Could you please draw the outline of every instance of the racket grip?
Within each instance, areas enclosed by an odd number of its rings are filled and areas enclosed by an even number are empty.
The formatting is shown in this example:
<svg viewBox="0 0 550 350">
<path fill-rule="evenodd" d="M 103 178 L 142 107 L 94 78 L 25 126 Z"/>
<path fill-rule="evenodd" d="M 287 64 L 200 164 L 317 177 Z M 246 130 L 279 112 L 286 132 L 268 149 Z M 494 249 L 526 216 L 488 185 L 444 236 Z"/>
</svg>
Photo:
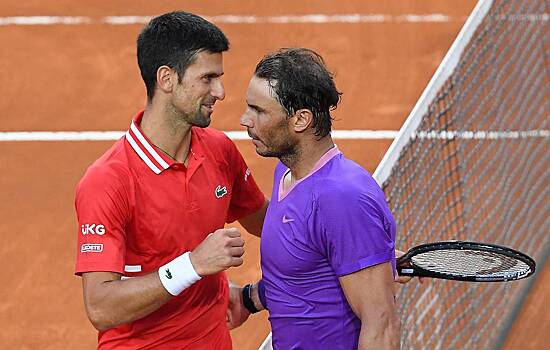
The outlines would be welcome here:
<svg viewBox="0 0 550 350">
<path fill-rule="evenodd" d="M 415 276 L 415 272 L 413 268 L 409 267 L 399 267 L 398 265 L 397 269 L 397 273 L 401 276 Z"/>
</svg>

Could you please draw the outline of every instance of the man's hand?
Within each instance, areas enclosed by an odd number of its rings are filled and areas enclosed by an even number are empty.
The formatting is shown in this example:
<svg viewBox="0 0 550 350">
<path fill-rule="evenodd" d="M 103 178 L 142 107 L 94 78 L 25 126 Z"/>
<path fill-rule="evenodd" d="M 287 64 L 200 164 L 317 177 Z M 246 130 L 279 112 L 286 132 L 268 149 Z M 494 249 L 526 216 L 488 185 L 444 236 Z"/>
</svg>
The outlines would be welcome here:
<svg viewBox="0 0 550 350">
<path fill-rule="evenodd" d="M 244 307 L 242 299 L 242 288 L 236 285 L 229 281 L 229 300 L 227 312 L 226 316 L 226 320 L 227 326 L 229 330 L 236 328 L 243 324 L 248 318 L 250 316 L 250 312 Z"/>
<path fill-rule="evenodd" d="M 243 262 L 242 256 L 244 253 L 244 241 L 241 237 L 239 230 L 236 228 L 230 228 L 226 229 L 219 229 L 212 233 L 190 253 L 190 260 L 196 272 L 199 276 L 204 276 L 214 274 L 232 267 L 240 266 Z"/>
<path fill-rule="evenodd" d="M 397 283 L 401 284 L 405 284 L 409 282 L 414 278 L 410 276 L 404 276 L 396 275 L 395 279 L 393 280 Z M 403 255 L 405 254 L 405 252 L 395 249 L 395 255 L 396 259 L 397 259 Z M 424 283 L 424 279 L 420 277 L 418 279 L 420 283 Z"/>
</svg>

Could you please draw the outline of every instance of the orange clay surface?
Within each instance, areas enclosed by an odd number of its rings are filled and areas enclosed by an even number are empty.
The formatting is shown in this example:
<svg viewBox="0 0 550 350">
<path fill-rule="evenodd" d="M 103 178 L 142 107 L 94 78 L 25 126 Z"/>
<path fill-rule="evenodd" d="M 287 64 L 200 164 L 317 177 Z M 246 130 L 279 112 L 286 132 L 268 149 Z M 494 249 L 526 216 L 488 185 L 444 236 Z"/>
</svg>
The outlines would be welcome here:
<svg viewBox="0 0 550 350">
<path fill-rule="evenodd" d="M 110 25 L 99 22 L 103 16 L 124 15 L 152 16 L 180 8 L 205 16 L 234 15 L 273 16 L 315 14 L 382 14 L 391 15 L 440 13 L 451 17 L 444 23 L 276 24 L 219 24 L 231 41 L 231 49 L 225 56 L 226 100 L 216 106 L 212 126 L 221 130 L 242 130 L 238 121 L 244 106 L 244 95 L 249 78 L 256 63 L 262 55 L 279 47 L 302 46 L 313 48 L 323 55 L 329 67 L 335 74 L 337 85 L 344 93 L 341 105 L 335 113 L 335 129 L 398 130 L 442 59 L 474 5 L 475 0 L 350 1 L 220 1 L 109 1 L 30 0 L 0 2 L 0 16 L 87 16 L 93 18 L 92 24 L 36 26 L 0 26 L 0 109 L 2 113 L 0 131 L 43 131 L 126 130 L 133 114 L 145 104 L 145 95 L 135 58 L 135 39 L 142 25 Z M 73 202 L 75 186 L 87 167 L 110 146 L 113 142 L 0 142 L 0 217 L 0 233 L 3 241 L 0 247 L 0 279 L 0 347 L 4 349 L 95 349 L 96 332 L 86 318 L 83 304 L 80 278 L 73 275 L 77 230 Z M 543 349 L 545 344 L 544 331 L 550 330 L 549 317 L 542 300 L 550 289 L 550 273 L 546 267 L 511 332 L 506 349 Z M 392 140 L 341 140 L 336 143 L 346 155 L 373 172 Z M 266 314 L 260 313 L 232 333 L 235 349 L 256 349 L 270 330 Z M 236 141 L 263 191 L 270 194 L 274 160 L 258 158 L 250 141 Z M 245 233 L 246 243 L 245 265 L 228 271 L 231 280 L 241 284 L 259 279 L 258 240 Z"/>
</svg>

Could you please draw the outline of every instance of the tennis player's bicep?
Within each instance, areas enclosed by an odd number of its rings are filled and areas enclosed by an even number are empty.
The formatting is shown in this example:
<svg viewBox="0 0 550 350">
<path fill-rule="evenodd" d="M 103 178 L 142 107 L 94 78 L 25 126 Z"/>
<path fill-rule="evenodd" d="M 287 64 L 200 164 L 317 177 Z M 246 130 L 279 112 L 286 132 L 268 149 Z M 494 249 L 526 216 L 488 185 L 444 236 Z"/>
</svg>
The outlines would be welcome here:
<svg viewBox="0 0 550 350">
<path fill-rule="evenodd" d="M 375 349 L 396 350 L 400 348 L 400 322 L 396 310 L 393 288 L 393 275 L 391 262 L 387 262 L 366 268 L 350 274 L 346 275 L 340 277 L 340 282 L 346 297 L 353 311 L 361 321 L 361 328 L 359 336 L 358 345 L 358 350 Z"/>
<path fill-rule="evenodd" d="M 267 209 L 269 205 L 269 200 L 266 198 L 261 208 L 249 215 L 238 220 L 240 224 L 244 227 L 247 232 L 258 237 L 261 237 L 262 228 Z"/>
<path fill-rule="evenodd" d="M 363 321 L 370 318 L 375 318 L 381 316 L 392 316 L 395 312 L 395 307 L 392 266 L 390 262 L 384 263 L 365 268 L 356 272 L 342 276 L 339 279 L 347 300 L 355 314 Z"/>
<path fill-rule="evenodd" d="M 109 282 L 121 280 L 121 275 L 113 272 L 87 272 L 82 274 L 82 280 L 84 303 L 87 314 L 94 327 L 101 328 L 96 320 L 100 318 L 97 314 L 102 312 L 103 308 L 101 305 L 102 301 L 105 300 L 104 295 L 105 295 L 104 284 Z"/>
</svg>

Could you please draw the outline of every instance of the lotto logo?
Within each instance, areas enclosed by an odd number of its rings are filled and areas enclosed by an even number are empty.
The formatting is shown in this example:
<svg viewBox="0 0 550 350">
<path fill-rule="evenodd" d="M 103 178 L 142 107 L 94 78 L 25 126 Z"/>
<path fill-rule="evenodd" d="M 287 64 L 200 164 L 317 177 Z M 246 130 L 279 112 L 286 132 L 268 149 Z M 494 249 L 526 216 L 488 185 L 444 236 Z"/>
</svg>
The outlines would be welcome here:
<svg viewBox="0 0 550 350">
<path fill-rule="evenodd" d="M 93 224 L 85 224 L 81 225 L 81 231 L 83 235 L 91 234 L 104 235 L 105 233 L 105 229 L 104 225 L 100 224 L 99 225 Z"/>
<path fill-rule="evenodd" d="M 81 247 L 81 253 L 94 252 L 102 252 L 103 250 L 103 244 L 83 244 Z"/>
</svg>

